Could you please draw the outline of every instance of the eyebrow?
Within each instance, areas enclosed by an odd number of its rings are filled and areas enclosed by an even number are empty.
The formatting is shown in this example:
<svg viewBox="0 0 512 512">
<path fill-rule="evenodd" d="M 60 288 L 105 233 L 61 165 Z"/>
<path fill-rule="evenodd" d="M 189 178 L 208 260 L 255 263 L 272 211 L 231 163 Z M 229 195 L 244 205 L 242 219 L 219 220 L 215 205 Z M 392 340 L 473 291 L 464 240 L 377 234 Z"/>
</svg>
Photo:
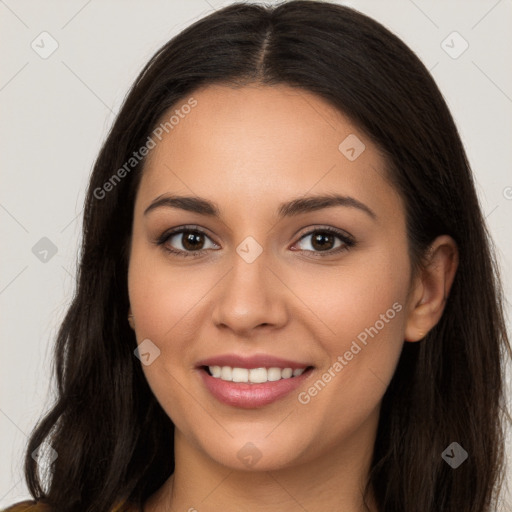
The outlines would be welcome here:
<svg viewBox="0 0 512 512">
<path fill-rule="evenodd" d="M 290 217 L 319 210 L 321 209 L 340 206 L 358 209 L 364 212 L 374 220 L 378 217 L 371 208 L 353 197 L 334 194 L 316 195 L 296 198 L 280 204 L 277 211 L 279 218 Z M 214 203 L 204 198 L 192 196 L 183 196 L 166 194 L 157 197 L 152 202 L 144 211 L 144 215 L 158 208 L 164 207 L 180 209 L 215 218 L 220 218 L 220 208 Z"/>
</svg>

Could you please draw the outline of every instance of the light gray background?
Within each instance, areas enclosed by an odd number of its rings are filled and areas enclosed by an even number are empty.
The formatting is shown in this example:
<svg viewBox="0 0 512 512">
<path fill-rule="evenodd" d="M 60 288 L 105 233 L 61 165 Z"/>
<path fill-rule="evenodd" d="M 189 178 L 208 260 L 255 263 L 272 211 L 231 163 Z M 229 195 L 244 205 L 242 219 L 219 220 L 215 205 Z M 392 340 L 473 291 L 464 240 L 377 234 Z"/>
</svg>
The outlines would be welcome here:
<svg viewBox="0 0 512 512">
<path fill-rule="evenodd" d="M 1 164 L 0 215 L 1 237 L 0 308 L 1 365 L 0 440 L 0 508 L 29 496 L 22 477 L 22 456 L 27 437 L 36 420 L 54 399 L 50 374 L 52 344 L 73 290 L 84 191 L 94 159 L 128 89 L 145 62 L 168 39 L 211 10 L 232 3 L 213 0 L 169 1 L 74 0 L 70 1 L 0 0 L 0 48 Z M 401 37 L 431 70 L 456 119 L 475 174 L 478 192 L 501 264 L 506 295 L 510 304 L 512 271 L 512 247 L 510 220 L 512 213 L 512 29 L 512 0 L 447 1 L 405 0 L 388 1 L 356 0 L 346 3 L 375 18 Z M 470 44 L 467 50 L 454 60 L 440 44 L 455 30 Z M 59 250 L 55 256 L 42 263 L 31 250 L 42 237 L 48 237 Z M 31 43 L 50 48 L 49 38 L 43 44 L 39 35 L 46 30 L 58 43 L 58 49 L 45 60 L 31 48 Z M 448 38 L 452 53 L 462 48 L 463 40 Z M 509 435 L 508 454 L 512 451 Z"/>
</svg>

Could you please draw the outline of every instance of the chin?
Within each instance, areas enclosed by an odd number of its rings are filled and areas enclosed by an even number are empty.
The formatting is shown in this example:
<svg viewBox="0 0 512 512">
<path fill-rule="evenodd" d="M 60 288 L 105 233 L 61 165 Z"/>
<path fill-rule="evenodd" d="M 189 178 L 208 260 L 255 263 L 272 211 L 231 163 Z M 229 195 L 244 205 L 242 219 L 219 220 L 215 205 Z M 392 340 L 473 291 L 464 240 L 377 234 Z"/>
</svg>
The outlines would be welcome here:
<svg viewBox="0 0 512 512">
<path fill-rule="evenodd" d="M 264 435 L 251 437 L 250 436 L 236 437 L 221 445 L 214 446 L 210 443 L 203 448 L 208 456 L 216 462 L 233 470 L 240 471 L 272 471 L 292 467 L 300 463 L 301 456 L 304 450 L 304 442 L 295 442 L 289 437 L 285 440 L 272 440 L 267 431 Z"/>
</svg>

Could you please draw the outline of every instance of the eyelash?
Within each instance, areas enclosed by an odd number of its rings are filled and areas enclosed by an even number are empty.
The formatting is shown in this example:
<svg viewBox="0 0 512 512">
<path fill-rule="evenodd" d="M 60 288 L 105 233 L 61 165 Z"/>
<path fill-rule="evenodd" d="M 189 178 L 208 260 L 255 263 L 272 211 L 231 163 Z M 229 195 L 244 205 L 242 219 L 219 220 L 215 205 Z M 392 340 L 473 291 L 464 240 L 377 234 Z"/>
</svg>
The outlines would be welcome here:
<svg viewBox="0 0 512 512">
<path fill-rule="evenodd" d="M 154 241 L 157 246 L 161 246 L 165 252 L 181 257 L 199 257 L 210 249 L 202 249 L 194 251 L 184 251 L 171 248 L 165 245 L 168 240 L 177 234 L 190 233 L 200 233 L 210 238 L 205 231 L 195 226 L 181 226 L 165 232 Z M 348 250 L 356 245 L 355 240 L 340 230 L 330 227 L 316 228 L 303 234 L 298 241 L 300 241 L 309 236 L 316 233 L 329 233 L 335 235 L 345 244 L 337 248 L 324 251 L 298 250 L 297 252 L 304 252 L 316 254 L 313 258 L 331 256 Z"/>
</svg>

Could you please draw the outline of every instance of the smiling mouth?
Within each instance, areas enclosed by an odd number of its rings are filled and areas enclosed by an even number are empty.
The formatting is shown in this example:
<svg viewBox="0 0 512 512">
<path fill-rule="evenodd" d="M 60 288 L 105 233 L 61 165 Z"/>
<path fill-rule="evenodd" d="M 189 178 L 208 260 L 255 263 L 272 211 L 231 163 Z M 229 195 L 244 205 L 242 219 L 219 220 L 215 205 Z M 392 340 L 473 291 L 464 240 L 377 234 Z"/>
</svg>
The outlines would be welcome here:
<svg viewBox="0 0 512 512">
<path fill-rule="evenodd" d="M 201 366 L 200 368 L 213 378 L 227 382 L 247 384 L 261 384 L 283 380 L 293 379 L 312 370 L 314 366 L 308 366 L 301 368 L 297 368 L 293 369 L 289 367 L 282 368 L 278 367 L 270 367 L 246 368 L 226 366 L 220 366 L 215 365 L 211 366 Z"/>
</svg>

